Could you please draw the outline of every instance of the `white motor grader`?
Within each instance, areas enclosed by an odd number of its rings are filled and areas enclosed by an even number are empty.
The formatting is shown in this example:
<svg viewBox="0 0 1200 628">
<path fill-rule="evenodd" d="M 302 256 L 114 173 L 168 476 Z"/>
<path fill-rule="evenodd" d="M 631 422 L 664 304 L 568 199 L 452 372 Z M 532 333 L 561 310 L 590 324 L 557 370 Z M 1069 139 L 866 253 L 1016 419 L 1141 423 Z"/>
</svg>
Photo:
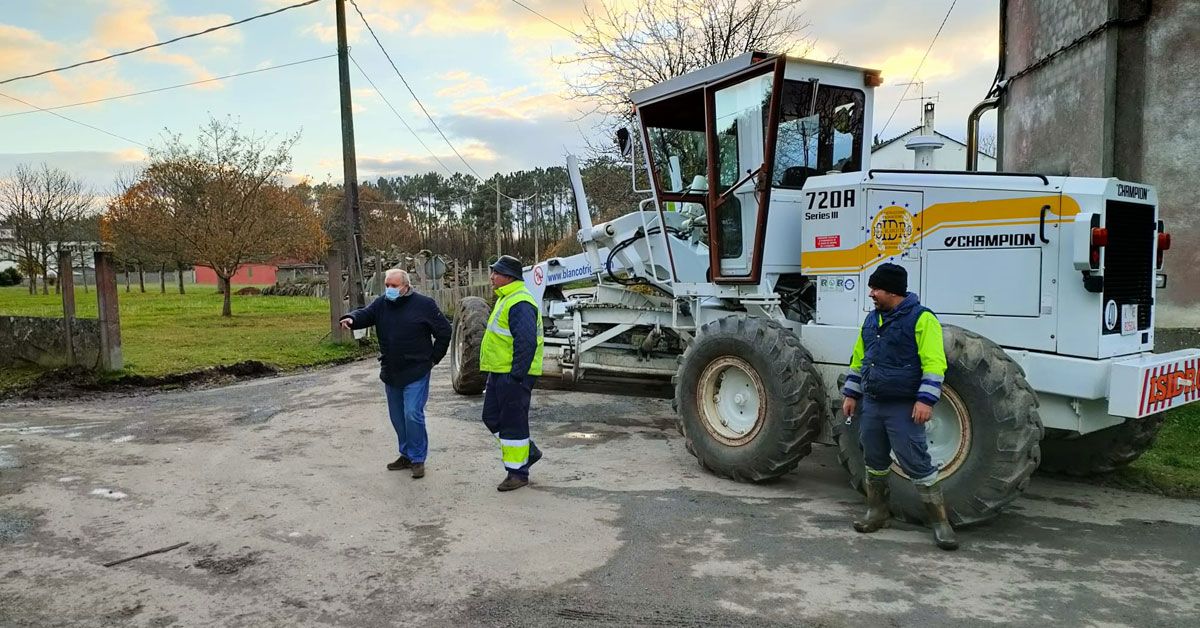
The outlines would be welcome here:
<svg viewBox="0 0 1200 628">
<path fill-rule="evenodd" d="M 940 403 L 926 429 L 953 524 L 989 520 L 1023 491 L 1036 467 L 1083 475 L 1106 471 L 1134 460 L 1152 443 L 1164 411 L 1199 399 L 1200 349 L 1153 354 L 1156 290 L 1165 285 L 1161 259 L 1169 244 L 1153 187 L 1125 181 L 1017 173 L 870 169 L 873 90 L 881 81 L 877 71 L 849 66 L 750 53 L 631 94 L 640 130 L 617 133 L 622 149 L 649 172 L 648 195 L 631 214 L 593 226 L 577 167 L 569 158 L 584 253 L 539 261 L 525 270 L 524 281 L 540 302 L 544 322 L 546 375 L 570 381 L 673 382 L 680 430 L 700 464 L 714 473 L 740 481 L 763 481 L 791 471 L 816 442 L 835 443 L 853 486 L 861 489 L 864 472 L 856 422 L 841 418 L 839 385 L 863 318 L 873 307 L 865 280 L 878 263 L 892 262 L 906 267 L 910 286 L 943 322 L 949 366 Z M 477 358 L 489 307 L 482 299 L 467 299 L 456 316 L 451 354 L 453 386 L 462 395 L 483 391 Z M 892 511 L 918 520 L 923 511 L 913 487 L 893 473 Z"/>
</svg>

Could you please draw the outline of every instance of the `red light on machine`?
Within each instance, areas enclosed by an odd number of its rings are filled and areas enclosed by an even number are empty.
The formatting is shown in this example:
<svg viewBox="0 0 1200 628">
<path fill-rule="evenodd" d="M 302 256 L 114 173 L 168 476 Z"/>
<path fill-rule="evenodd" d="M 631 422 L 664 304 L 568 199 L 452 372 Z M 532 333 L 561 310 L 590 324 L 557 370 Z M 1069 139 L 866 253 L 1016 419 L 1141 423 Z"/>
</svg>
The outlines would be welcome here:
<svg viewBox="0 0 1200 628">
<path fill-rule="evenodd" d="M 1171 237 L 1169 233 L 1160 232 L 1158 234 L 1156 268 L 1160 270 L 1163 266 L 1164 260 L 1164 252 L 1170 249 L 1171 245 Z"/>
<path fill-rule="evenodd" d="M 1091 245 L 1094 247 L 1102 247 L 1108 245 L 1108 233 L 1106 228 L 1102 227 L 1096 227 L 1091 230 Z"/>
</svg>

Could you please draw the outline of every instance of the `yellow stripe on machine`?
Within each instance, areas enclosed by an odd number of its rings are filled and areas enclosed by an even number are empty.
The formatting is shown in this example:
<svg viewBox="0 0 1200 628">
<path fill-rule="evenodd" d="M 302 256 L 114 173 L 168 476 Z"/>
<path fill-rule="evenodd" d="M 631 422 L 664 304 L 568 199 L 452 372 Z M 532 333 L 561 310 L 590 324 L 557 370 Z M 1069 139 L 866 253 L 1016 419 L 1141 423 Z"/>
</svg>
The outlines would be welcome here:
<svg viewBox="0 0 1200 628">
<path fill-rule="evenodd" d="M 1070 223 L 1080 211 L 1079 203 L 1069 196 L 1052 195 L 1024 198 L 943 203 L 931 205 L 912 217 L 920 226 L 916 228 L 912 243 L 916 243 L 940 229 L 969 226 L 986 227 L 1040 224 L 1042 208 L 1048 206 L 1054 218 L 1047 217 L 1046 224 Z M 801 255 L 802 273 L 807 274 L 832 274 L 863 271 L 887 259 L 879 251 L 869 234 L 864 242 L 851 249 L 828 251 L 804 251 Z"/>
</svg>

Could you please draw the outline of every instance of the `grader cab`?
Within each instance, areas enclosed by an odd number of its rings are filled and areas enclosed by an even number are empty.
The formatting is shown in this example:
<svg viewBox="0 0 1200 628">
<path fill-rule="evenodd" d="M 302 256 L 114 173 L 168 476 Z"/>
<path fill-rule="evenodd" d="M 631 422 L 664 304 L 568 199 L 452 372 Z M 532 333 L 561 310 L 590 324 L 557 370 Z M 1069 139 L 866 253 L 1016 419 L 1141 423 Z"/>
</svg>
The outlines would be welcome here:
<svg viewBox="0 0 1200 628">
<path fill-rule="evenodd" d="M 763 481 L 791 471 L 816 442 L 835 444 L 853 485 L 861 490 L 864 472 L 856 422 L 839 415 L 839 385 L 863 317 L 873 308 L 865 279 L 883 261 L 905 266 L 910 286 L 943 322 L 949 370 L 927 434 L 953 524 L 988 520 L 1019 495 L 1038 466 L 1075 474 L 1102 472 L 1132 461 L 1152 443 L 1164 410 L 1197 400 L 1200 349 L 1153 354 L 1155 291 L 1165 284 L 1161 257 L 1169 247 L 1154 188 L 1136 182 L 1018 173 L 870 169 L 873 88 L 881 83 L 878 72 L 864 68 L 750 53 L 631 94 L 640 129 L 618 135 L 634 164 L 632 184 L 647 196 L 632 213 L 594 226 L 576 165 L 568 159 L 580 222 L 579 255 L 538 261 L 525 270 L 525 282 L 541 304 L 545 328 L 546 376 L 570 381 L 672 382 L 680 431 L 700 464 L 714 473 L 740 481 Z M 477 356 L 488 305 L 468 298 L 455 321 L 451 376 L 456 392 L 481 393 Z M 892 510 L 919 519 L 921 505 L 911 484 L 893 476 Z"/>
</svg>

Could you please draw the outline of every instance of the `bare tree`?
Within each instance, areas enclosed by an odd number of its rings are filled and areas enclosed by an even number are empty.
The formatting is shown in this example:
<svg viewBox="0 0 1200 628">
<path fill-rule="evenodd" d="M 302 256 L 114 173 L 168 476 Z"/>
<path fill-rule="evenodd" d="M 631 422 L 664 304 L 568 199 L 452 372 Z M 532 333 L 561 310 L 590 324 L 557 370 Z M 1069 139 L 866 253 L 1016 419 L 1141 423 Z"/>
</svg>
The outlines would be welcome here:
<svg viewBox="0 0 1200 628">
<path fill-rule="evenodd" d="M 601 0 L 595 8 L 586 4 L 582 33 L 577 37 L 582 52 L 564 62 L 584 67 L 580 78 L 570 83 L 577 96 L 597 102 L 600 111 L 611 118 L 627 119 L 629 115 L 629 93 L 698 69 L 727 60 L 745 52 L 756 51 L 804 56 L 812 51 L 813 41 L 805 32 L 809 26 L 799 8 L 803 0 L 699 0 L 695 3 L 675 0 L 648 0 L 635 4 L 606 0 Z"/>
<path fill-rule="evenodd" d="M 978 144 L 978 151 L 983 154 L 993 158 L 997 158 L 997 152 L 998 146 L 997 137 L 995 132 L 980 133 Z"/>
<path fill-rule="evenodd" d="M 183 252 L 189 261 L 212 268 L 224 290 L 223 316 L 231 316 L 230 279 L 242 264 L 273 261 L 283 258 L 312 258 L 325 250 L 326 242 L 317 213 L 306 200 L 282 185 L 282 177 L 290 171 L 291 150 L 298 139 L 298 133 L 276 143 L 268 138 L 245 134 L 232 121 L 213 119 L 201 129 L 195 145 L 187 144 L 179 134 L 169 134 L 163 148 L 153 150 L 143 177 L 153 217 L 160 222 L 173 249 Z"/>
<path fill-rule="evenodd" d="M 14 232 L 23 268 L 30 278 L 30 294 L 36 293 L 36 275 L 41 274 L 44 294 L 49 294 L 49 273 L 52 261 L 57 265 L 58 253 L 76 232 L 78 226 L 90 212 L 94 202 L 94 196 L 81 181 L 65 171 L 42 164 L 40 168 L 20 164 L 0 186 L 0 211 Z"/>
</svg>

